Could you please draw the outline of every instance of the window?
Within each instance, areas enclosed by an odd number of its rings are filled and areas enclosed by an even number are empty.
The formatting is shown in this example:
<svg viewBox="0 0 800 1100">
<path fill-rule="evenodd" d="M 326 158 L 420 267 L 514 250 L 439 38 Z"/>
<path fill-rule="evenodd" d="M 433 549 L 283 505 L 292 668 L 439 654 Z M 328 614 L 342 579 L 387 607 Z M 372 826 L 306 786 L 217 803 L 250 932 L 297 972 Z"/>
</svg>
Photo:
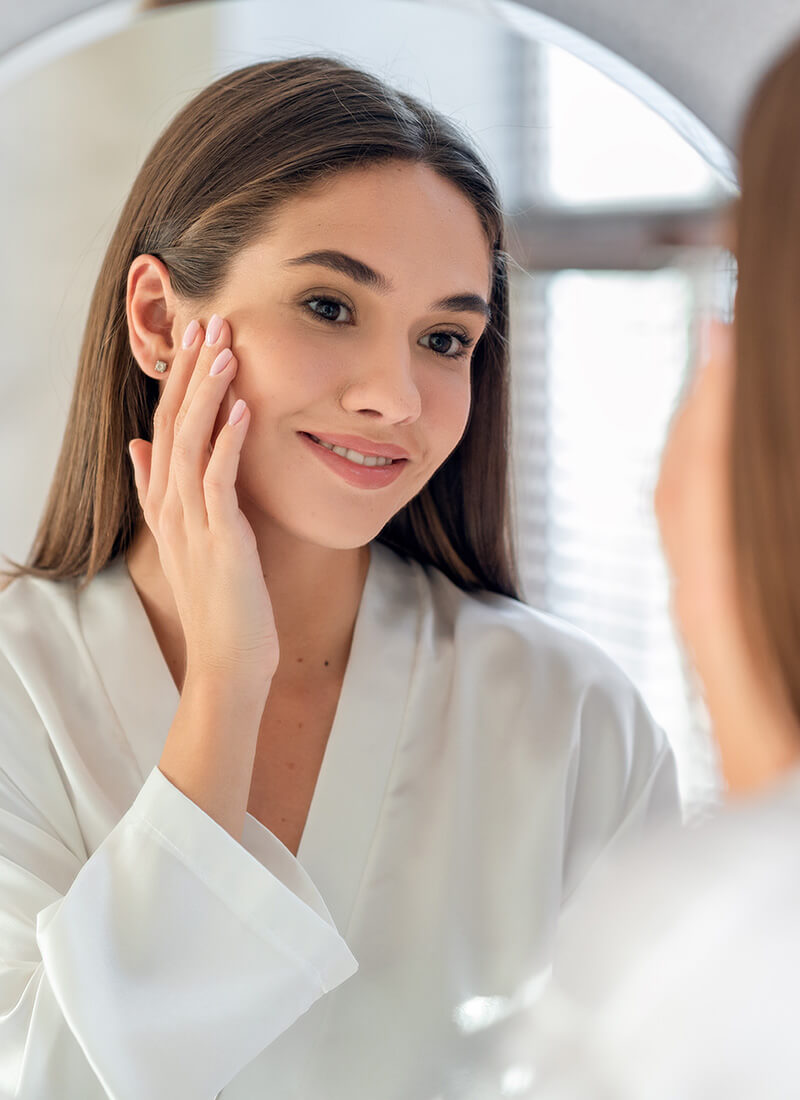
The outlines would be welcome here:
<svg viewBox="0 0 800 1100">
<path fill-rule="evenodd" d="M 728 194 L 709 167 L 662 119 L 598 72 L 556 47 L 528 45 L 524 127 L 528 186 L 524 207 L 510 218 L 511 241 L 520 240 L 525 270 L 512 270 L 511 340 L 515 430 L 514 447 L 520 569 L 527 601 L 567 620 L 591 634 L 631 677 L 674 746 L 687 817 L 718 799 L 721 783 L 705 710 L 669 614 L 669 583 L 652 505 L 661 452 L 671 415 L 696 354 L 697 317 L 730 282 L 722 250 L 702 243 L 701 229 Z M 667 244 L 663 226 L 676 217 L 686 239 L 679 247 Z"/>
</svg>

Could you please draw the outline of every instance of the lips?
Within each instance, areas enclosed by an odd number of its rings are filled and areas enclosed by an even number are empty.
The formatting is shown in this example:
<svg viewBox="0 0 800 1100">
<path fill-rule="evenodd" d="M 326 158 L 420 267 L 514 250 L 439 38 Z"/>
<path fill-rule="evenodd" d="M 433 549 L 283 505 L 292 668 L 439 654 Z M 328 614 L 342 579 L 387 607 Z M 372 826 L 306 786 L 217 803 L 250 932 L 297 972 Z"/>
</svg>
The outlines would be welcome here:
<svg viewBox="0 0 800 1100">
<path fill-rule="evenodd" d="M 359 489 L 372 490 L 380 490 L 392 484 L 400 478 L 408 460 L 393 460 L 391 463 L 371 466 L 352 461 L 315 441 L 310 433 L 298 432 L 298 437 L 315 457 L 320 462 L 351 486 Z"/>
<path fill-rule="evenodd" d="M 317 432 L 302 432 L 304 434 L 328 444 L 354 450 L 367 457 L 381 457 L 399 460 L 403 459 L 407 460 L 411 457 L 407 451 L 395 445 L 383 443 L 377 443 L 358 436 L 348 435 L 334 435 Z"/>
</svg>

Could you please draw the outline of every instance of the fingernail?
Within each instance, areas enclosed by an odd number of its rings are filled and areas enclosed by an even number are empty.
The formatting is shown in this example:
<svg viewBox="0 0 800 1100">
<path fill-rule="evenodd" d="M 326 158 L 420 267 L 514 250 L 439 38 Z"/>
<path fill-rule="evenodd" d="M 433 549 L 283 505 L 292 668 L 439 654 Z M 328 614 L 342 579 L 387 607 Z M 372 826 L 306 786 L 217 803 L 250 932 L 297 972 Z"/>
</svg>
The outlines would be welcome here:
<svg viewBox="0 0 800 1100">
<path fill-rule="evenodd" d="M 246 408 L 246 404 L 244 400 L 238 399 L 232 408 L 230 413 L 228 422 L 230 425 L 234 425 L 239 422 L 243 416 Z"/>
<path fill-rule="evenodd" d="M 200 326 L 196 320 L 192 320 L 187 327 L 183 335 L 182 344 L 184 348 L 188 348 L 193 344 Z"/>
<path fill-rule="evenodd" d="M 210 369 L 209 374 L 213 376 L 221 373 L 233 358 L 233 352 L 228 348 L 224 348 L 219 354 L 214 361 Z"/>
<path fill-rule="evenodd" d="M 215 312 L 210 320 L 207 328 L 206 339 L 206 344 L 209 346 L 213 345 L 219 337 L 222 327 L 222 319 Z"/>
</svg>

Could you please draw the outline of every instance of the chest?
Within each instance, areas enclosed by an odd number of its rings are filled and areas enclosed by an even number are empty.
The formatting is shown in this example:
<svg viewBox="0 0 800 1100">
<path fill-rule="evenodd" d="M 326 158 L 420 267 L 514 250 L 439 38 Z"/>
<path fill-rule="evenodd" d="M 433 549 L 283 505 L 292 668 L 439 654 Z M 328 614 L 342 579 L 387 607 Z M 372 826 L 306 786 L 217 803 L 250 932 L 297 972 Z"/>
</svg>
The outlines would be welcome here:
<svg viewBox="0 0 800 1100">
<path fill-rule="evenodd" d="M 337 707 L 341 688 L 341 681 L 308 689 L 270 694 L 260 727 L 247 807 L 248 812 L 269 829 L 295 856 L 299 847 Z"/>
</svg>

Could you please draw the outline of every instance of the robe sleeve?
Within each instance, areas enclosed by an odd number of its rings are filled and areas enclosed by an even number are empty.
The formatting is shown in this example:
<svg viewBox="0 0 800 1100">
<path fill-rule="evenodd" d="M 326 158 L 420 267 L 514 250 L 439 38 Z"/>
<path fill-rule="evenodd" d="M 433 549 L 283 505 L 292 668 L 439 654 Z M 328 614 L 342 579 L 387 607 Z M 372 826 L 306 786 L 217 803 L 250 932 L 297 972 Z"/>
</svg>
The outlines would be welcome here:
<svg viewBox="0 0 800 1100">
<path fill-rule="evenodd" d="M 70 803 L 55 758 L 45 749 L 32 753 L 40 728 L 10 742 L 0 727 L 0 1033 L 0 1095 L 26 1100 L 180 1100 L 212 1100 L 237 1073 L 323 995 L 354 973 L 358 966 L 312 883 L 297 863 L 294 872 L 302 888 L 295 891 L 285 884 L 286 852 L 266 829 L 258 860 L 154 767 L 131 806 L 88 859 L 64 828 Z M 276 869 L 269 869 L 269 837 L 275 844 Z M 10 743 L 11 770 L 3 758 Z M 0 700 L 0 726 L 7 716 Z"/>
</svg>

